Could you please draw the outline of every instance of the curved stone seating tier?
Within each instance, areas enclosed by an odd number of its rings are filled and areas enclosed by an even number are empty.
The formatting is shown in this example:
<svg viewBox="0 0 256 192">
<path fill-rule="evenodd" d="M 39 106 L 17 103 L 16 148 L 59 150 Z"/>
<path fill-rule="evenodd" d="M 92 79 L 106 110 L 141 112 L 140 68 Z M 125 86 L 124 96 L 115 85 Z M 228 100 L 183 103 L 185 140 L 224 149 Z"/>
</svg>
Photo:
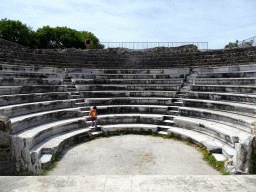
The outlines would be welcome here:
<svg viewBox="0 0 256 192">
<path fill-rule="evenodd" d="M 28 103 L 13 105 L 9 105 L 1 107 L 0 108 L 0 114 L 6 114 L 4 115 L 10 118 L 10 117 L 14 117 L 16 116 L 28 114 L 43 111 L 47 111 L 55 109 L 70 108 L 75 107 L 77 102 L 80 102 L 84 100 L 85 99 L 72 99 L 68 100 L 60 100 L 48 101 L 44 101 L 32 103 Z"/>
<path fill-rule="evenodd" d="M 60 69 L 55 67 L 42 67 L 44 66 L 37 67 L 33 65 L 25 66 L 21 65 L 17 65 L 3 64 L 0 63 L 0 71 L 7 72 L 13 72 L 11 71 L 18 72 L 32 72 L 49 73 L 58 73 L 62 74 L 64 71 L 64 69 Z"/>
<path fill-rule="evenodd" d="M 133 114 L 125 113 L 123 114 L 116 114 L 98 115 L 97 117 L 97 121 L 100 125 L 115 124 L 127 123 L 130 124 L 147 124 L 162 125 L 167 124 L 163 121 L 168 120 L 167 123 L 170 122 L 170 124 L 174 116 L 170 115 L 151 114 L 141 114 L 143 113 L 137 114 Z M 89 126 L 91 122 L 89 117 L 87 117 L 87 123 Z"/>
<path fill-rule="evenodd" d="M 252 133 L 254 129 L 254 125 L 256 125 L 256 119 L 251 117 L 234 114 L 228 112 L 222 111 L 213 111 L 208 109 L 204 109 L 188 107 L 181 107 L 177 110 L 179 110 L 179 115 L 183 116 L 192 117 L 204 118 L 216 120 L 220 122 L 222 122 L 222 124 L 232 124 L 234 129 L 235 128 L 240 129 L 240 130 L 248 133 Z"/>
<path fill-rule="evenodd" d="M 67 108 L 69 109 L 64 109 L 48 111 L 41 112 L 35 113 L 30 114 L 12 118 L 10 118 L 12 125 L 12 133 L 16 133 L 23 130 L 31 127 L 37 125 L 48 122 L 53 121 L 64 119 L 81 116 L 85 115 L 89 115 L 89 112 L 87 111 L 81 111 L 81 109 L 79 108 Z"/>
<path fill-rule="evenodd" d="M 256 95 L 241 94 L 229 93 L 225 93 L 207 92 L 198 92 L 190 91 L 186 93 L 186 97 L 188 98 L 195 99 L 200 99 L 217 100 L 221 100 L 232 101 L 243 102 L 256 103 Z"/>
<path fill-rule="evenodd" d="M 154 69 L 132 69 L 134 68 L 128 69 L 108 69 L 110 68 L 104 69 L 100 69 L 94 68 L 96 69 L 80 68 L 67 68 L 64 70 L 68 73 L 73 73 L 82 74 L 80 73 L 87 74 L 94 74 L 98 75 L 107 74 L 125 74 L 123 75 L 130 74 L 189 74 L 190 69 L 188 68 L 180 68 Z"/>
<path fill-rule="evenodd" d="M 49 137 L 54 136 L 54 135 L 80 128 L 86 126 L 84 117 L 74 117 L 76 118 L 63 119 L 65 120 L 61 119 L 59 121 L 49 122 L 39 125 L 26 129 L 16 133 L 13 135 L 15 138 L 19 138 L 23 140 L 25 145 L 30 149 L 41 142 L 42 142 Z"/>
<path fill-rule="evenodd" d="M 125 105 L 132 104 L 130 105 L 138 104 L 157 105 L 172 105 L 174 98 L 167 98 L 149 97 L 116 97 L 114 98 L 85 98 L 84 101 L 86 104 L 87 105 L 92 105 L 90 106 L 99 105 Z"/>
<path fill-rule="evenodd" d="M 256 93 L 256 86 L 248 85 L 249 86 L 245 85 L 244 86 L 240 85 L 191 85 L 190 88 L 193 91 L 199 91 L 220 92 L 226 92 L 243 93 Z"/>
<path fill-rule="evenodd" d="M 213 110 L 217 109 L 218 110 L 225 110 L 232 113 L 236 112 L 241 114 L 249 116 L 256 117 L 256 103 L 246 103 L 243 104 L 239 103 L 235 103 L 231 101 L 227 102 L 221 101 L 203 100 L 193 99 L 183 99 L 183 105 L 189 107 L 208 108 L 212 109 Z"/>
<path fill-rule="evenodd" d="M 168 106 L 150 105 L 109 105 L 105 106 L 97 106 L 97 110 L 98 114 L 111 114 L 129 113 L 136 114 L 134 113 L 152 114 L 167 114 L 169 109 L 169 107 Z"/>
<path fill-rule="evenodd" d="M 67 90 L 67 86 L 65 85 L 35 85 L 31 86 L 0 86 L 0 95 L 8 95 L 17 94 L 34 93 L 39 93 L 56 92 L 66 92 Z"/>
<path fill-rule="evenodd" d="M 228 66 L 212 67 L 207 67 L 197 68 L 193 69 L 193 71 L 197 71 L 201 73 L 210 73 L 227 72 L 231 72 L 248 71 L 252 71 L 256 70 L 256 64 L 251 64 L 249 65 L 238 65 Z"/>
<path fill-rule="evenodd" d="M 177 97 L 177 91 L 105 91 L 101 90 L 103 91 L 80 91 L 80 92 L 84 97 L 85 98 L 100 98 L 125 97 Z"/>
<path fill-rule="evenodd" d="M 75 85 L 78 91 L 95 91 L 100 90 L 104 91 L 111 90 L 136 90 L 140 91 L 153 90 L 174 91 L 179 91 L 181 87 L 182 86 L 177 84 L 175 85 L 171 84 L 167 85 L 163 84 L 142 84 L 138 85 L 134 84 L 127 84 L 123 85 L 119 84 L 96 84 L 94 85 Z"/>
<path fill-rule="evenodd" d="M 177 73 L 175 74 L 103 74 L 99 75 L 95 74 L 91 74 L 75 73 L 68 73 L 67 76 L 71 77 L 74 79 L 98 79 L 96 80 L 103 79 L 161 79 L 178 78 L 185 78 L 186 75 Z"/>
<path fill-rule="evenodd" d="M 212 137 L 221 141 L 228 145 L 234 149 L 236 144 L 239 143 L 239 139 L 242 138 L 251 136 L 250 135 L 250 134 L 240 130 L 228 125 L 223 124 L 219 122 L 215 122 L 205 118 L 196 118 L 180 116 L 176 116 L 173 120 L 176 126 L 187 129 L 202 133 Z"/>
<path fill-rule="evenodd" d="M 252 77 L 256 77 L 256 70 L 251 70 L 253 71 L 242 71 L 226 72 L 216 72 L 214 73 L 210 72 L 208 73 L 209 72 L 203 73 L 198 73 L 198 78 L 235 78 Z"/>
<path fill-rule="evenodd" d="M 63 84 L 63 79 L 61 78 L 6 78 L 0 78 L 0 86 L 18 86 L 27 85 L 25 86 L 32 85 L 58 85 Z"/>
<path fill-rule="evenodd" d="M 59 75 L 55 73 L 49 73 L 33 72 L 10 72 L 0 71 L 0 78 L 63 78 L 63 75 Z"/>
<path fill-rule="evenodd" d="M 189 139 L 194 143 L 196 144 L 197 143 L 201 145 L 206 147 L 207 151 L 211 152 L 212 153 L 217 153 L 221 154 L 223 149 L 228 148 L 231 153 L 228 154 L 235 154 L 234 149 L 228 145 L 224 142 L 220 141 L 220 140 L 208 135 L 202 133 L 197 131 L 191 130 L 185 128 L 166 126 L 163 127 L 168 128 L 167 133 L 169 135 L 177 134 L 181 136 L 182 138 Z M 163 126 L 158 126 L 161 127 Z"/>
<path fill-rule="evenodd" d="M 49 92 L 45 93 L 33 93 L 23 94 L 5 95 L 0 95 L 0 106 L 12 105 L 25 103 L 34 102 L 45 101 L 58 100 L 71 99 L 71 93 L 69 92 Z"/>
<path fill-rule="evenodd" d="M 198 78 L 194 80 L 193 84 L 198 85 L 256 85 L 256 78 Z"/>
<path fill-rule="evenodd" d="M 183 84 L 183 82 L 184 80 L 180 78 L 176 78 L 174 79 L 71 79 L 72 83 L 77 85 L 84 84 Z"/>
</svg>

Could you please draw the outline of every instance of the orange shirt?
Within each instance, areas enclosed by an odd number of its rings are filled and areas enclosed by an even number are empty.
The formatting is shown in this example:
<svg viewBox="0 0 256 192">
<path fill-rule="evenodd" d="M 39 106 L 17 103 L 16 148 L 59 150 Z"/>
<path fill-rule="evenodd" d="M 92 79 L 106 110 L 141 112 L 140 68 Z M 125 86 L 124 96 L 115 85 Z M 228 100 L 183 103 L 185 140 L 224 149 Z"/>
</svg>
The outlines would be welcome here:
<svg viewBox="0 0 256 192">
<path fill-rule="evenodd" d="M 94 109 L 93 108 L 90 112 L 90 116 L 93 118 L 95 118 L 97 114 L 96 110 Z"/>
</svg>

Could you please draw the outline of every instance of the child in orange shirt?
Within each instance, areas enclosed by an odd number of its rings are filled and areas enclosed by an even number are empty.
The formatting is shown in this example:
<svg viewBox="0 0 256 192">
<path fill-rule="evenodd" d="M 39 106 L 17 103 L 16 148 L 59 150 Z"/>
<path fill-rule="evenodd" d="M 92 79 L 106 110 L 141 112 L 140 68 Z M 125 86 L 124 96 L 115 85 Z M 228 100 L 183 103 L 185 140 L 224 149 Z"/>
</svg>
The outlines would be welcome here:
<svg viewBox="0 0 256 192">
<path fill-rule="evenodd" d="M 92 110 L 91 110 L 89 114 L 89 119 L 90 117 L 92 122 L 91 125 L 93 128 L 93 121 L 96 128 L 97 126 L 96 127 L 97 113 L 96 109 L 97 110 L 96 106 L 95 105 Z"/>
</svg>

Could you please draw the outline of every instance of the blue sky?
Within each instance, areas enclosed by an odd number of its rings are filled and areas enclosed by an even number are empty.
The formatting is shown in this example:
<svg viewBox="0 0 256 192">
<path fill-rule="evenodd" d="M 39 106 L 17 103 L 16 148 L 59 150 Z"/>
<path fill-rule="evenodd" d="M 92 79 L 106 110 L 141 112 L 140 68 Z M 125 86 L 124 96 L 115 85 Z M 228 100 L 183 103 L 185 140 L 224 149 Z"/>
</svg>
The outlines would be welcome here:
<svg viewBox="0 0 256 192">
<path fill-rule="evenodd" d="M 35 31 L 39 28 L 48 25 L 52 27 L 62 27 L 66 26 L 79 31 L 89 31 L 99 38 L 100 42 L 208 42 L 208 49 L 221 49 L 230 42 L 235 42 L 236 39 L 240 41 L 246 39 L 256 36 L 256 0 L 142 0 L 138 1 L 134 0 L 54 0 L 0 0 L 0 19 L 18 20 L 30 27 Z"/>
</svg>

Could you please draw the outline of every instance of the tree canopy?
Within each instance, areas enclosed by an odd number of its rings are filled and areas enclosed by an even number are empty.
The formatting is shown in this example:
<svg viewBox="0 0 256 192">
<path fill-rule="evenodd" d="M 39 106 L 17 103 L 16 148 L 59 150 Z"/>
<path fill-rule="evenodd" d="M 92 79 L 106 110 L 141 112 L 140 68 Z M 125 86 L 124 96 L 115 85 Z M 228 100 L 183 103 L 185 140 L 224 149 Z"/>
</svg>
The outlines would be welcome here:
<svg viewBox="0 0 256 192">
<path fill-rule="evenodd" d="M 36 30 L 38 31 L 33 31 L 31 27 L 27 27 L 26 24 L 23 24 L 19 21 L 15 21 L 4 19 L 0 20 L 0 37 L 6 40 L 12 41 L 21 45 L 30 47 L 31 48 L 47 49 L 66 48 L 73 48 L 71 47 L 85 49 L 86 47 L 85 42 L 88 36 L 91 41 L 90 49 L 96 49 L 97 47 L 96 45 L 99 44 L 99 48 L 102 49 L 104 48 L 104 45 L 100 44 L 99 43 L 99 39 L 92 33 L 87 31 L 77 31 L 77 30 L 65 27 L 57 27 L 53 28 L 47 25 L 40 28 Z"/>
</svg>

